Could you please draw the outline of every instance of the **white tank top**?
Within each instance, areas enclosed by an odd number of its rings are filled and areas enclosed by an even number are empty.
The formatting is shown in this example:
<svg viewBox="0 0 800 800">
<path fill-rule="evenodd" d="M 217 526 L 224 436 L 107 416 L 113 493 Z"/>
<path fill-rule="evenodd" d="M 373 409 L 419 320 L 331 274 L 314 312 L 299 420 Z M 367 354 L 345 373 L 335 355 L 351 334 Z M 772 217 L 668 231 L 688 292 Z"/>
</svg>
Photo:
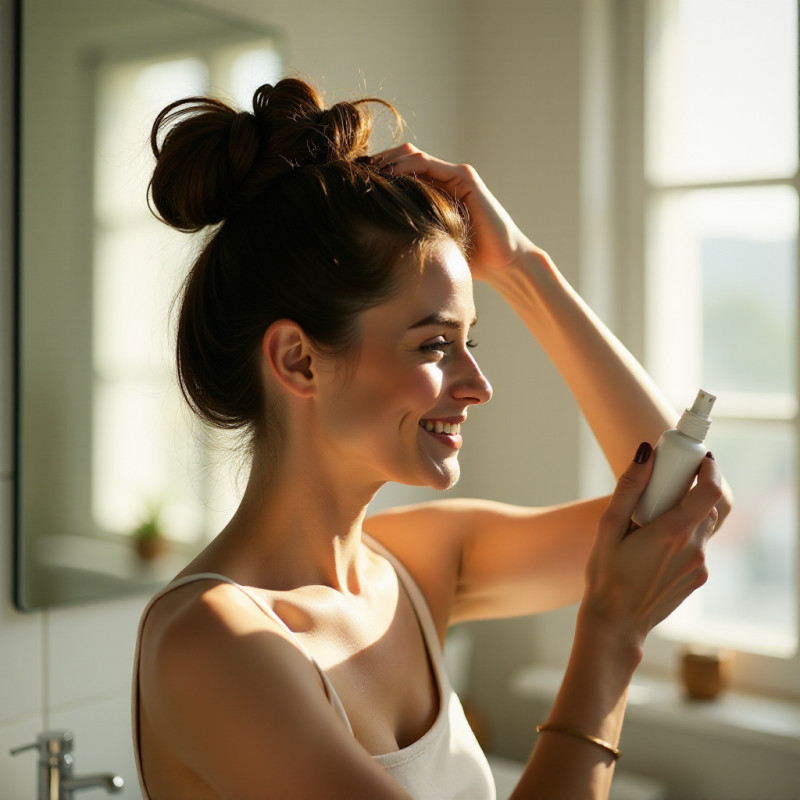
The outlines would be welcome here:
<svg viewBox="0 0 800 800">
<path fill-rule="evenodd" d="M 488 763 L 467 721 L 461 704 L 448 680 L 443 656 L 432 617 L 420 590 L 400 561 L 377 541 L 365 535 L 365 542 L 392 564 L 404 589 L 407 593 L 419 622 L 439 693 L 439 712 L 431 728 L 417 741 L 400 750 L 371 757 L 384 769 L 416 800 L 496 800 L 495 786 Z M 198 573 L 175 580 L 155 595 L 146 606 L 140 622 L 136 645 L 133 681 L 132 714 L 134 751 L 138 776 L 144 800 L 150 800 L 143 773 L 139 745 L 138 722 L 139 690 L 138 677 L 142 632 L 146 618 L 153 604 L 166 593 L 191 582 L 206 580 L 228 583 L 238 588 L 272 619 L 288 632 L 297 645 L 317 669 L 332 707 L 352 734 L 352 729 L 343 706 L 331 682 L 297 637 L 258 594 L 224 576 L 214 573 Z"/>
</svg>

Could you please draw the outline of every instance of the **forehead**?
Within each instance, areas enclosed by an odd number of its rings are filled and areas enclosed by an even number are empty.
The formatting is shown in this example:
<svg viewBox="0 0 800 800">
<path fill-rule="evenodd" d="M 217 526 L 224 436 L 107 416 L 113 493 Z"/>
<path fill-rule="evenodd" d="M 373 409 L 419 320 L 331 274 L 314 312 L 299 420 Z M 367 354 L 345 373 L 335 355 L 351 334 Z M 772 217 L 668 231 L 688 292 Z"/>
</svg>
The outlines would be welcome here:
<svg viewBox="0 0 800 800">
<path fill-rule="evenodd" d="M 429 246 L 423 254 L 409 253 L 401 258 L 398 267 L 402 275 L 398 292 L 382 307 L 385 315 L 392 310 L 400 316 L 413 318 L 409 325 L 413 325 L 429 317 L 445 315 L 470 326 L 475 316 L 472 279 L 469 267 L 462 253 L 455 243 L 446 241 Z"/>
</svg>

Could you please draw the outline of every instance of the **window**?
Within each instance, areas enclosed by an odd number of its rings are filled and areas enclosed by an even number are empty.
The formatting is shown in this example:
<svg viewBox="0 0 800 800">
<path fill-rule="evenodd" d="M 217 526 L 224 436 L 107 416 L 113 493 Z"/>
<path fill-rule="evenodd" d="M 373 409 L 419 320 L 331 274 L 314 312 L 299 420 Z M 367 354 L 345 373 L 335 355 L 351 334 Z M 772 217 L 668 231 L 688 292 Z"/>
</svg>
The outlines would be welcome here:
<svg viewBox="0 0 800 800">
<path fill-rule="evenodd" d="M 793 0 L 647 0 L 639 26 L 628 25 L 628 54 L 641 53 L 644 80 L 640 97 L 622 96 L 634 128 L 639 126 L 643 157 L 639 165 L 625 164 L 633 177 L 627 199 L 631 219 L 641 219 L 641 247 L 633 247 L 628 270 L 635 271 L 636 250 L 645 264 L 641 335 L 645 365 L 678 410 L 690 405 L 699 387 L 718 395 L 708 442 L 732 486 L 736 500 L 735 509 L 707 552 L 711 574 L 709 583 L 658 629 L 663 639 L 731 647 L 740 653 L 744 683 L 797 692 L 798 598 L 798 481 L 797 334 L 798 280 L 798 50 L 797 5 Z M 625 13 L 641 14 L 628 2 Z"/>
<path fill-rule="evenodd" d="M 222 90 L 242 107 L 249 107 L 256 86 L 279 79 L 280 61 L 269 39 L 228 44 L 204 51 L 183 51 L 161 56 L 99 63 L 96 72 L 95 101 L 94 236 L 94 350 L 93 515 L 97 526 L 103 533 L 126 534 L 156 515 L 161 529 L 173 542 L 203 542 L 224 525 L 235 506 L 235 487 L 210 476 L 229 473 L 215 468 L 212 434 L 195 426 L 177 388 L 170 328 L 170 304 L 190 264 L 192 237 L 168 229 L 151 215 L 146 204 L 146 188 L 153 162 L 148 146 L 150 126 L 159 110 L 176 98 Z"/>
</svg>

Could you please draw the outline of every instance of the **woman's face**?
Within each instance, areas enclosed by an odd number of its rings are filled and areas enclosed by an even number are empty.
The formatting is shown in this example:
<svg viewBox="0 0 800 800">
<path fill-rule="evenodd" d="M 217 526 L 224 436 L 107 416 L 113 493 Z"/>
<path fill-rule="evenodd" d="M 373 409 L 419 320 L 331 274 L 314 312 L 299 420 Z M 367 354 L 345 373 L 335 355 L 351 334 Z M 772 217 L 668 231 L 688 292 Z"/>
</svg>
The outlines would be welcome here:
<svg viewBox="0 0 800 800">
<path fill-rule="evenodd" d="M 320 413 L 331 456 L 346 474 L 377 482 L 394 481 L 443 489 L 454 485 L 460 474 L 457 456 L 462 444 L 462 429 L 470 406 L 489 401 L 493 389 L 481 372 L 471 352 L 470 330 L 476 319 L 471 276 L 468 265 L 454 242 L 442 242 L 431 247 L 419 265 L 417 256 L 406 256 L 398 265 L 407 275 L 399 292 L 392 299 L 364 312 L 360 318 L 360 343 L 358 353 L 350 363 L 337 358 L 324 363 L 319 374 L 322 389 Z"/>
</svg>

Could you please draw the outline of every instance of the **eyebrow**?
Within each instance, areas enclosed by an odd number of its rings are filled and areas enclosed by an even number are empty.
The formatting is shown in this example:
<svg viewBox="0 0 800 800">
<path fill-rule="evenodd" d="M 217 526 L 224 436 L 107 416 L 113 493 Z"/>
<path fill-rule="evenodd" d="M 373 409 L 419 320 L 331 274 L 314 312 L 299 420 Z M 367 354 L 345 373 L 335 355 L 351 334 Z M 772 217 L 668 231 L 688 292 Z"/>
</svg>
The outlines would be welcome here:
<svg viewBox="0 0 800 800">
<path fill-rule="evenodd" d="M 434 325 L 449 328 L 461 328 L 462 324 L 461 320 L 447 315 L 440 312 L 435 312 L 411 325 L 408 329 L 412 330 L 423 327 L 434 326 Z M 478 322 L 477 314 L 468 327 L 471 328 Z"/>
</svg>

